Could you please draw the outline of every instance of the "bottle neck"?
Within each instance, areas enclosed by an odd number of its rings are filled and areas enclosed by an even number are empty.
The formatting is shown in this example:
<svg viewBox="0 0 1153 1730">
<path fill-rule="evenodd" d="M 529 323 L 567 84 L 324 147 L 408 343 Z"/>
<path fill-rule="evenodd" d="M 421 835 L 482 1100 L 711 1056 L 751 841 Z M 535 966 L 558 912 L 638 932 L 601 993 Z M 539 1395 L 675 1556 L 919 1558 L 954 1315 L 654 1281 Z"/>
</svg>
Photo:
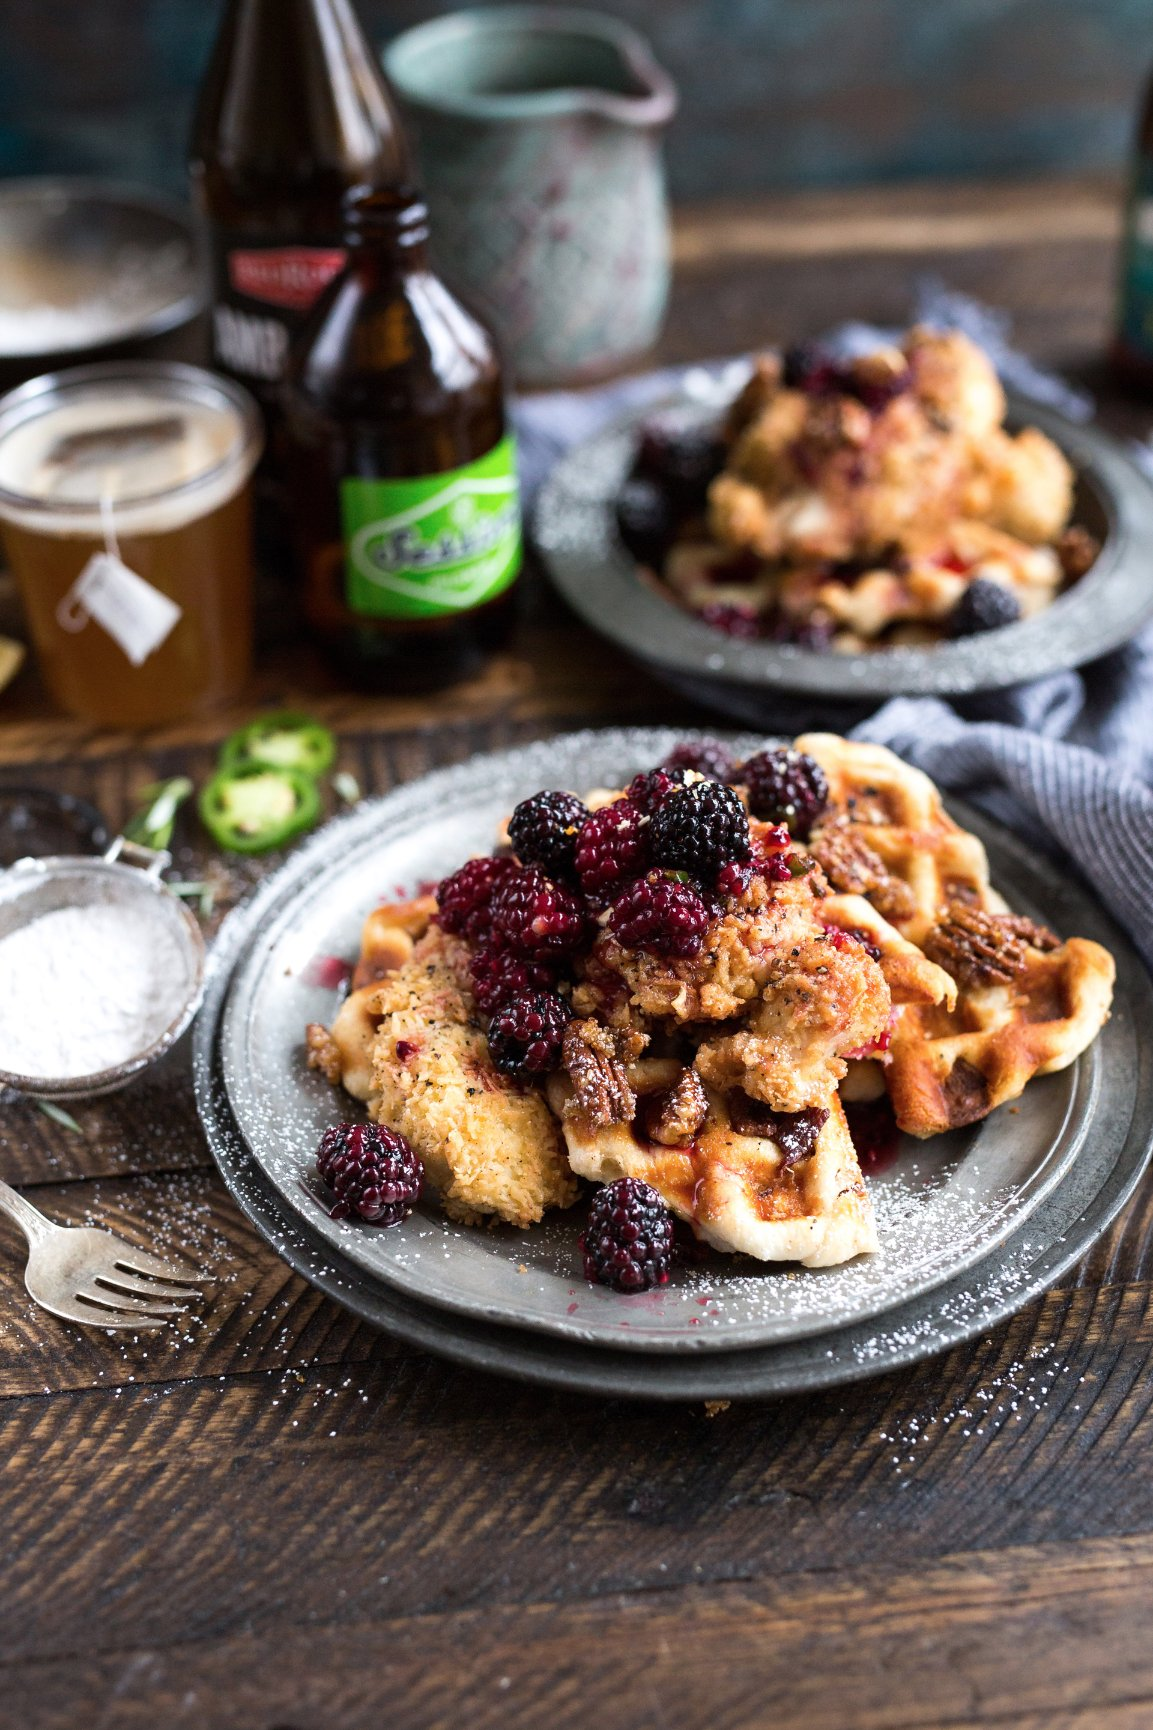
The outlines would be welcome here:
<svg viewBox="0 0 1153 1730">
<path fill-rule="evenodd" d="M 358 189 L 346 197 L 344 204 L 344 240 L 351 259 L 401 274 L 427 268 L 428 214 L 425 200 L 410 189 Z"/>
</svg>

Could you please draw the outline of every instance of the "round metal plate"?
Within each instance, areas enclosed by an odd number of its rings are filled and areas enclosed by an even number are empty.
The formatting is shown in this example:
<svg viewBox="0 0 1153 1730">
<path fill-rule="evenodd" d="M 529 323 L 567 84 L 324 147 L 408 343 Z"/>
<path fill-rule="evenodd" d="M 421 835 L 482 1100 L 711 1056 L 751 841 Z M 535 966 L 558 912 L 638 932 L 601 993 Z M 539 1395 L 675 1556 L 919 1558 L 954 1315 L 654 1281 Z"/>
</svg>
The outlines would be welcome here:
<svg viewBox="0 0 1153 1730">
<path fill-rule="evenodd" d="M 557 589 L 586 623 L 691 696 L 752 723 L 772 713 L 774 694 L 790 690 L 843 705 L 863 705 L 897 694 L 959 695 L 1017 684 L 1095 659 L 1130 639 L 1153 612 L 1153 589 L 1147 577 L 1148 550 L 1153 543 L 1153 486 L 1118 443 L 1095 428 L 1079 426 L 1048 408 L 1013 400 L 1010 419 L 1040 427 L 1062 448 L 1078 475 L 1077 517 L 1104 541 L 1101 553 L 1091 570 L 1039 616 L 994 632 L 929 648 L 895 648 L 848 655 L 727 638 L 689 615 L 642 575 L 616 533 L 615 500 L 635 452 L 637 426 L 655 411 L 651 404 L 577 447 L 554 468 L 539 496 L 533 519 L 533 534 Z M 692 413 L 695 404 L 686 396 L 672 402 Z"/>
<path fill-rule="evenodd" d="M 535 1230 L 479 1232 L 453 1225 L 430 1206 L 391 1232 L 331 1219 L 303 1184 L 320 1132 L 340 1111 L 328 1086 L 304 1069 L 301 1040 L 308 1019 L 330 1020 L 339 999 L 315 979 L 317 957 L 354 954 L 363 915 L 383 897 L 442 873 L 490 843 L 497 823 L 519 798 L 543 785 L 615 784 L 664 755 L 679 733 L 649 730 L 575 735 L 443 771 L 360 809 L 320 834 L 266 884 L 243 915 L 244 936 L 218 1016 L 221 1038 L 204 1073 L 222 1079 L 230 1113 L 253 1158 L 290 1210 L 302 1216 L 333 1252 L 416 1300 L 480 1321 L 536 1329 L 603 1349 L 699 1353 L 783 1341 L 856 1325 L 955 1278 L 1021 1226 L 1089 1146 L 1112 1147 L 1122 1136 L 1132 1093 L 1134 1022 L 1124 1003 L 1090 1053 L 1069 1071 L 1031 1084 L 1015 1113 L 999 1112 L 975 1130 L 930 1144 L 907 1142 L 895 1164 L 872 1182 L 883 1248 L 843 1269 L 816 1272 L 711 1258 L 656 1293 L 629 1299 L 586 1285 L 579 1275 L 578 1218 L 559 1216 Z M 1014 904 L 1065 928 L 1119 943 L 1085 895 L 999 830 L 966 813 L 990 845 L 995 879 Z"/>
</svg>

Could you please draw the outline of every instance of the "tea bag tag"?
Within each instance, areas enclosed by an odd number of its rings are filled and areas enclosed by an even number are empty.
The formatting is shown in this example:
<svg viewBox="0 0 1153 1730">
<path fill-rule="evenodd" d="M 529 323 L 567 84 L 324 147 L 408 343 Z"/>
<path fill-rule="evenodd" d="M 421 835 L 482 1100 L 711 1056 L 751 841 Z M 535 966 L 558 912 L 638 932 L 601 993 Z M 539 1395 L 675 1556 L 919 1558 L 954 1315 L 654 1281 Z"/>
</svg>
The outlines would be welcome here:
<svg viewBox="0 0 1153 1730">
<path fill-rule="evenodd" d="M 136 574 L 112 551 L 94 553 L 58 605 L 56 616 L 61 629 L 78 633 L 91 618 L 113 638 L 135 668 L 141 666 L 165 641 L 182 616 L 182 610 L 167 596 Z"/>
</svg>

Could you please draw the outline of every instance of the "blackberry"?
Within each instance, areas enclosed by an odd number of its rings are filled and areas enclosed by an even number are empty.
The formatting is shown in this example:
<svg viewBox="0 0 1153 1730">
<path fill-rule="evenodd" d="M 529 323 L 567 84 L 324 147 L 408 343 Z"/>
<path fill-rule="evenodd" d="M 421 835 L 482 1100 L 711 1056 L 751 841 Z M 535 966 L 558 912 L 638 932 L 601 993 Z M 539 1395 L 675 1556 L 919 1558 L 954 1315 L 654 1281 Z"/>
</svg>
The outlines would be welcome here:
<svg viewBox="0 0 1153 1730">
<path fill-rule="evenodd" d="M 575 859 L 577 872 L 584 892 L 594 903 L 605 904 L 622 884 L 643 872 L 649 863 L 648 825 L 644 813 L 627 799 L 621 799 L 594 812 L 584 821 L 577 838 Z"/>
<path fill-rule="evenodd" d="M 518 1078 L 543 1074 L 559 1065 L 564 1031 L 572 1015 L 568 1004 L 554 992 L 528 991 L 514 997 L 495 1013 L 488 1029 L 488 1046 L 493 1063 L 502 1072 Z"/>
<path fill-rule="evenodd" d="M 639 774 L 630 782 L 626 795 L 629 802 L 644 813 L 650 815 L 664 799 L 680 789 L 685 783 L 686 773 L 684 769 L 659 767 Z"/>
<path fill-rule="evenodd" d="M 731 751 L 720 741 L 707 738 L 701 740 L 684 742 L 674 748 L 665 759 L 663 767 L 695 772 L 713 780 L 728 782 L 734 778 L 737 768 L 736 760 Z"/>
<path fill-rule="evenodd" d="M 652 852 L 655 863 L 673 870 L 680 869 L 702 879 L 712 880 L 724 864 L 749 859 L 751 850 L 748 817 L 739 795 L 730 787 L 712 780 L 697 781 L 663 803 L 651 819 Z"/>
<path fill-rule="evenodd" d="M 786 824 L 794 838 L 806 839 L 816 821 L 827 807 L 829 800 L 828 782 L 822 768 L 812 757 L 791 748 L 781 747 L 762 751 L 747 760 L 740 773 L 746 787 L 750 811 L 756 817 L 775 824 Z"/>
<path fill-rule="evenodd" d="M 436 889 L 439 922 L 448 932 L 477 941 L 483 940 L 491 928 L 490 905 L 493 894 L 499 885 L 509 879 L 517 870 L 515 862 L 509 858 L 483 857 L 471 860 L 440 882 Z"/>
<path fill-rule="evenodd" d="M 946 620 L 946 636 L 958 639 L 998 629 L 1018 621 L 1021 616 L 1020 604 L 1012 592 L 1000 584 L 985 578 L 976 577 L 969 583 Z"/>
<path fill-rule="evenodd" d="M 827 349 L 815 341 L 805 341 L 786 347 L 782 357 L 782 382 L 787 388 L 801 390 L 811 394 L 825 394 L 842 389 L 844 385 L 844 372 Z"/>
<path fill-rule="evenodd" d="M 562 877 L 570 874 L 573 868 L 576 832 L 588 813 L 584 803 L 574 795 L 563 791 L 542 791 L 517 805 L 508 824 L 509 839 L 521 863 L 537 865 L 552 875 Z"/>
<path fill-rule="evenodd" d="M 689 884 L 651 871 L 645 878 L 628 886 L 612 907 L 608 927 L 624 946 L 670 957 L 689 958 L 698 953 L 709 921 L 709 912 L 700 894 Z"/>
<path fill-rule="evenodd" d="M 675 537 L 677 528 L 677 516 L 664 489 L 658 481 L 639 474 L 625 481 L 617 497 L 616 514 L 618 529 L 625 547 L 641 563 L 660 568 Z"/>
<path fill-rule="evenodd" d="M 656 481 L 676 508 L 682 512 L 704 506 L 709 484 L 722 469 L 727 453 L 719 428 L 709 423 L 678 423 L 674 418 L 654 418 L 643 427 L 633 475 Z"/>
<path fill-rule="evenodd" d="M 556 984 L 556 974 L 553 968 L 534 960 L 511 948 L 504 938 L 494 935 L 475 949 L 471 961 L 471 976 L 475 998 L 480 1008 L 487 1013 L 492 1013 L 513 998 L 531 990 L 551 990 Z"/>
<path fill-rule="evenodd" d="M 761 635 L 761 624 L 759 615 L 754 607 L 728 602 L 710 602 L 696 609 L 696 616 L 711 629 L 736 640 L 757 640 Z"/>
<path fill-rule="evenodd" d="M 625 1293 L 641 1292 L 667 1283 L 673 1255 L 674 1233 L 672 1219 L 658 1192 L 645 1182 L 623 1177 L 599 1190 L 592 1201 L 587 1225 L 579 1240 L 586 1279 Z"/>
<path fill-rule="evenodd" d="M 422 1163 L 404 1136 L 378 1124 L 342 1123 L 325 1131 L 316 1155 L 317 1174 L 337 1197 L 330 1216 L 337 1219 L 354 1213 L 371 1222 L 387 1226 L 396 1225 L 408 1217 L 420 1195 L 424 1174 Z"/>
<path fill-rule="evenodd" d="M 580 947 L 586 935 L 586 911 L 575 894 L 553 881 L 534 865 L 515 871 L 503 880 L 493 896 L 490 906 L 492 928 L 511 947 L 533 960 L 547 962 L 570 954 Z"/>
</svg>

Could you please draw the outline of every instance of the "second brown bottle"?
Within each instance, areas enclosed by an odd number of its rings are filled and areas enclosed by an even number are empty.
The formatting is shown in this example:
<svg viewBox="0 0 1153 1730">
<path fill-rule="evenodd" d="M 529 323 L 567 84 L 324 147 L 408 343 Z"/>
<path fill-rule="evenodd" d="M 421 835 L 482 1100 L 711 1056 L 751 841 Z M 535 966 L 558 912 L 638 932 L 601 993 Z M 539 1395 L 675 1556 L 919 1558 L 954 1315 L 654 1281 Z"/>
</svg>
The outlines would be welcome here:
<svg viewBox="0 0 1153 1730">
<path fill-rule="evenodd" d="M 427 265 L 427 209 L 421 200 L 392 191 L 364 191 L 346 199 L 347 265 L 316 306 L 294 345 L 284 391 L 287 477 L 309 621 L 352 680 L 381 690 L 427 688 L 465 676 L 506 638 L 511 622 L 512 593 L 521 566 L 521 532 L 514 443 L 507 429 L 501 366 L 490 333 L 454 297 Z"/>
</svg>

